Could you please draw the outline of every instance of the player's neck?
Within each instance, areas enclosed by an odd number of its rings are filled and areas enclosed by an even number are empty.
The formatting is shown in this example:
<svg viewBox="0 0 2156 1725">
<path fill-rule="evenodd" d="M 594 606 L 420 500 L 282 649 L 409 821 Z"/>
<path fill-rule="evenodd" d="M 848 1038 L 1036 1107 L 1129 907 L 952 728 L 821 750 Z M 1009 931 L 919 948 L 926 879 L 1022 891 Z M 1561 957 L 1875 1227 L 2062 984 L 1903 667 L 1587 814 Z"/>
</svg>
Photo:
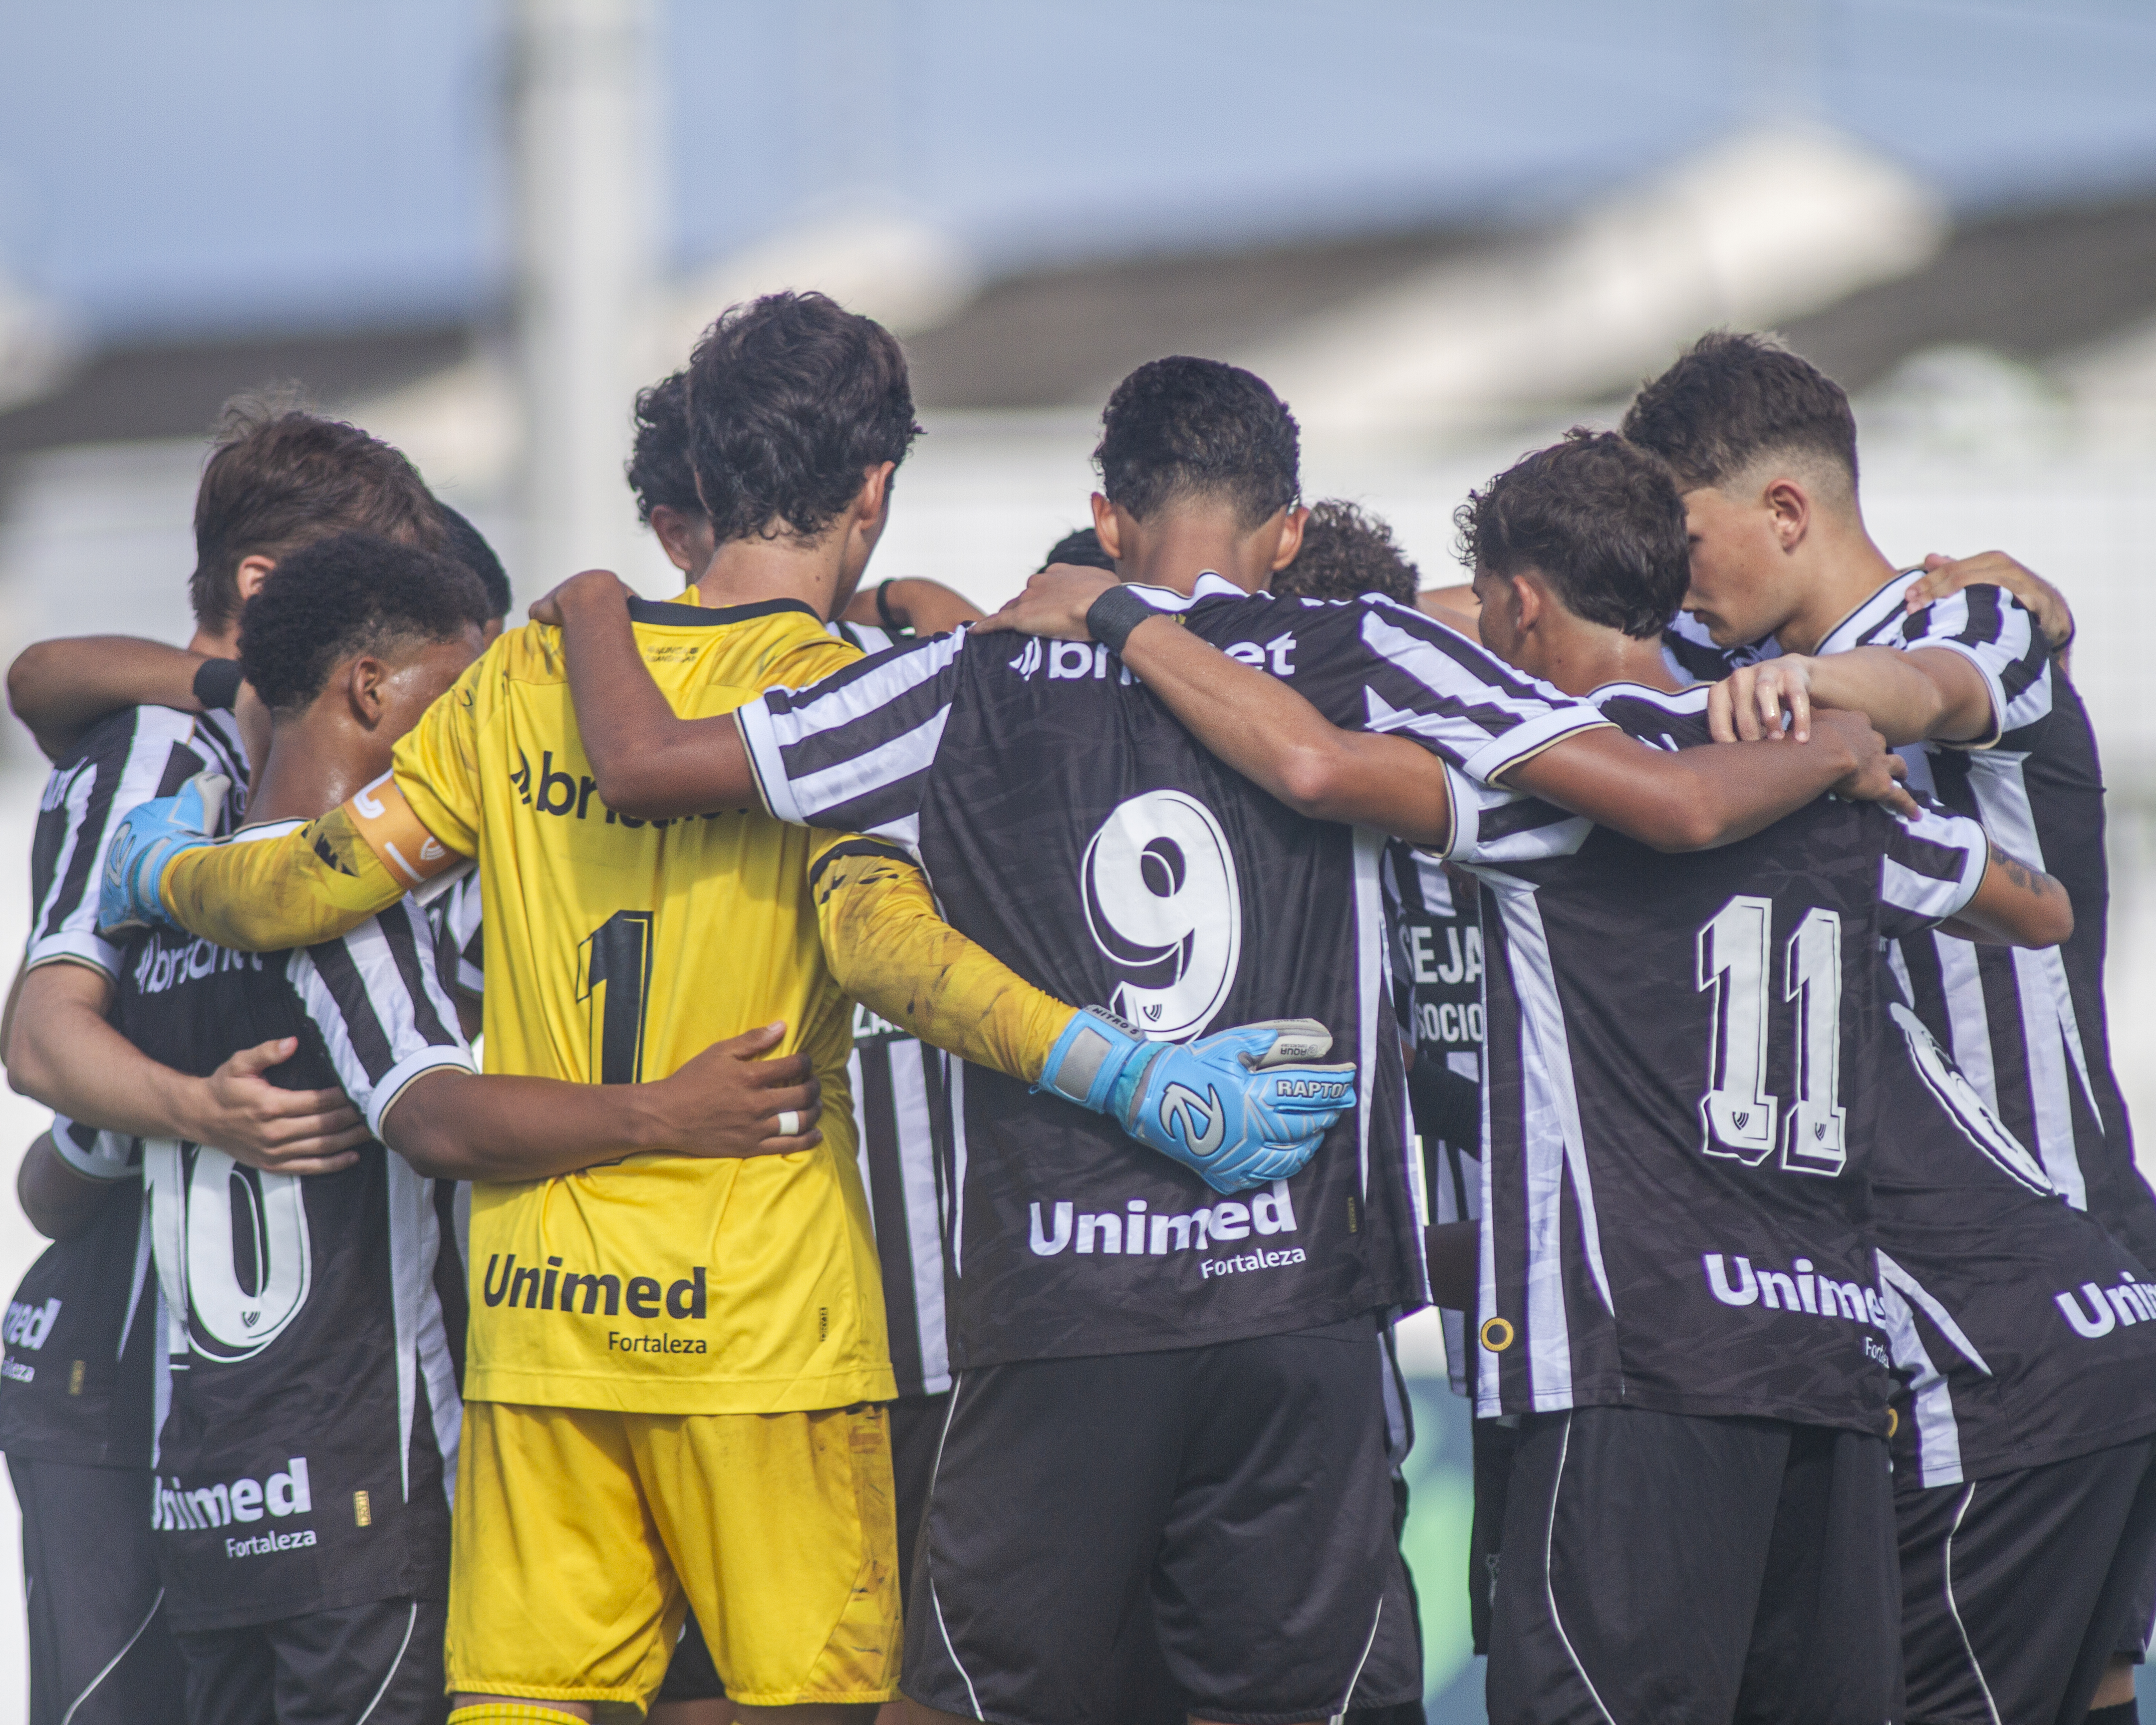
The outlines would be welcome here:
<svg viewBox="0 0 2156 1725">
<path fill-rule="evenodd" d="M 340 805 L 389 767 L 390 747 L 352 720 L 341 702 L 325 696 L 301 712 L 274 719 L 270 746 L 248 806 L 248 825 L 291 819 L 311 819 Z"/>
<path fill-rule="evenodd" d="M 695 583 L 701 604 L 721 609 L 784 598 L 802 602 L 829 622 L 844 571 L 845 536 L 834 531 L 814 540 L 744 538 L 721 544 Z"/>
<path fill-rule="evenodd" d="M 1190 593 L 1202 573 L 1214 572 L 1249 593 L 1262 591 L 1270 583 L 1276 545 L 1240 526 L 1231 506 L 1163 507 L 1140 526 L 1126 525 L 1120 536 L 1116 572 L 1122 581 Z"/>
<path fill-rule="evenodd" d="M 1567 617 L 1553 629 L 1535 631 L 1541 637 L 1532 673 L 1570 696 L 1580 697 L 1612 683 L 1630 683 L 1671 693 L 1683 686 L 1671 674 L 1663 655 L 1659 636 L 1642 640 L 1626 636 L 1620 630 Z"/>
<path fill-rule="evenodd" d="M 239 630 L 236 620 L 222 630 L 213 630 L 198 626 L 188 641 L 186 650 L 211 658 L 235 659 L 239 658 Z"/>
<path fill-rule="evenodd" d="M 1774 634 L 1784 651 L 1809 654 L 1815 652 L 1830 632 L 1893 578 L 1897 568 L 1872 542 L 1861 521 L 1829 518 L 1815 521 L 1801 554 L 1810 566 L 1800 580 L 1796 609 Z"/>
</svg>

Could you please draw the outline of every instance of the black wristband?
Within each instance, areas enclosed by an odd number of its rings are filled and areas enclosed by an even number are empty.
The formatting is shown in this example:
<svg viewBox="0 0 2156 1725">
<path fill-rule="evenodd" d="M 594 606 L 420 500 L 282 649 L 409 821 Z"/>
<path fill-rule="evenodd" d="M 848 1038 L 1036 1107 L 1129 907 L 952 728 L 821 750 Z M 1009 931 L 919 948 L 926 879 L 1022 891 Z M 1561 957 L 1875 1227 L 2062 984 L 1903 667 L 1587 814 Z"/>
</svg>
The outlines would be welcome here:
<svg viewBox="0 0 2156 1725">
<path fill-rule="evenodd" d="M 1140 624 L 1154 616 L 1167 614 L 1158 612 L 1128 587 L 1119 583 L 1106 589 L 1090 606 L 1085 618 L 1091 638 L 1120 655 L 1131 632 Z"/>
<path fill-rule="evenodd" d="M 239 691 L 244 679 L 241 665 L 237 660 L 211 658 L 198 667 L 192 682 L 192 694 L 205 711 L 231 710 L 234 706 Z"/>
<path fill-rule="evenodd" d="M 886 580 L 879 584 L 874 592 L 877 612 L 882 625 L 886 629 L 894 632 L 900 632 L 902 627 L 894 617 L 889 601 L 888 590 L 891 581 Z"/>
</svg>

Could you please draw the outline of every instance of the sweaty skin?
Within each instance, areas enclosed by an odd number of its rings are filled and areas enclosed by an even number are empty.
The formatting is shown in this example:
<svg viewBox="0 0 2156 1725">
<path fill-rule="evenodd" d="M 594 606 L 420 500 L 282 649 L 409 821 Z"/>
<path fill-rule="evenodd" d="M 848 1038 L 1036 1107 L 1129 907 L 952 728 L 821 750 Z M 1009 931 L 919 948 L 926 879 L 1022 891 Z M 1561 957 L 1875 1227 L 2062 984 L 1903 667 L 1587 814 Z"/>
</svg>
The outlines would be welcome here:
<svg viewBox="0 0 2156 1725">
<path fill-rule="evenodd" d="M 942 920 L 920 870 L 881 845 L 864 855 L 834 856 L 852 839 L 834 834 L 813 876 L 819 921 L 833 973 L 845 993 L 892 1023 L 966 1060 L 1032 1082 L 1075 1009 L 1034 988 Z M 396 901 L 420 879 L 457 865 L 463 859 L 443 848 L 418 822 L 393 780 L 372 785 L 341 806 L 281 839 L 198 847 L 176 856 L 162 876 L 161 892 L 170 915 L 189 931 L 236 951 L 278 951 L 335 937 Z"/>
</svg>

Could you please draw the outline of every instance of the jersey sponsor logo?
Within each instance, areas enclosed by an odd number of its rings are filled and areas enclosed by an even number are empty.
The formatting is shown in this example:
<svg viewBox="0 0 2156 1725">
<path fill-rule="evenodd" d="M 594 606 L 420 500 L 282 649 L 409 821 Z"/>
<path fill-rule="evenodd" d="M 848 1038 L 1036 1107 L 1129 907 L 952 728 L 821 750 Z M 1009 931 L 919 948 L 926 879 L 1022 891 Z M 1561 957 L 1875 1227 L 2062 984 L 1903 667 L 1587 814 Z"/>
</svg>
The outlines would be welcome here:
<svg viewBox="0 0 2156 1725">
<path fill-rule="evenodd" d="M 289 1458 L 285 1470 L 271 1473 L 265 1481 L 244 1477 L 190 1489 L 178 1476 L 157 1478 L 152 1531 L 173 1532 L 196 1531 L 262 1521 L 265 1517 L 285 1518 L 311 1514 L 312 1507 L 307 1458 Z M 282 1548 L 315 1543 L 311 1532 L 306 1538 L 264 1548 Z M 228 1550 L 228 1556 L 254 1554 Z"/>
<path fill-rule="evenodd" d="M 2061 1291 L 2055 1295 L 2055 1304 L 2076 1336 L 2092 1340 L 2144 1321 L 2156 1321 L 2156 1285 L 2138 1281 L 2128 1271 L 2121 1273 L 2119 1286 L 2107 1288 L 2093 1281 L 2083 1283 L 2077 1291 Z"/>
<path fill-rule="evenodd" d="M 1720 1304 L 1739 1307 L 1757 1304 L 1763 1308 L 1834 1317 L 1885 1330 L 1887 1322 L 1884 1304 L 1876 1289 L 1858 1281 L 1840 1281 L 1815 1270 L 1810 1259 L 1799 1257 L 1788 1271 L 1754 1266 L 1748 1256 L 1703 1254 L 1702 1268 L 1708 1291 Z"/>
<path fill-rule="evenodd" d="M 1267 1191 L 1253 1194 L 1248 1203 L 1226 1199 L 1186 1214 L 1153 1213 L 1144 1199 L 1130 1199 L 1122 1210 L 1079 1214 L 1071 1201 L 1050 1201 L 1045 1218 L 1042 1201 L 1029 1204 L 1029 1248 L 1035 1256 L 1054 1256 L 1070 1248 L 1079 1255 L 1165 1256 L 1194 1251 L 1204 1252 L 1222 1243 L 1240 1243 L 1253 1235 L 1271 1236 L 1297 1232 L 1297 1222 L 1286 1182 L 1276 1180 Z M 1224 1273 L 1205 1267 L 1200 1276 Z M 1299 1248 L 1296 1251 L 1292 1261 L 1303 1261 Z"/>
<path fill-rule="evenodd" d="M 62 1308 L 62 1301 L 55 1296 L 39 1305 L 12 1301 L 8 1307 L 4 1324 L 0 1326 L 0 1339 L 8 1348 L 21 1348 L 33 1351 L 41 1350 Z"/>
<path fill-rule="evenodd" d="M 573 775 L 554 768 L 552 752 L 544 750 L 536 787 L 528 756 L 519 748 L 517 768 L 508 776 L 521 803 L 541 814 L 584 822 L 595 809 L 603 814 L 603 824 L 639 830 L 648 826 L 660 831 L 690 820 L 717 819 L 725 814 L 741 811 L 717 810 L 698 815 L 644 819 L 616 814 L 596 797 L 596 780 L 588 775 Z"/>
<path fill-rule="evenodd" d="M 1108 1004 L 1114 1013 L 1154 1040 L 1181 1040 L 1200 1033 L 1224 1004 L 1237 973 L 1243 933 L 1239 875 L 1225 832 L 1214 814 L 1199 799 L 1180 790 L 1160 789 L 1128 798 L 1112 811 L 1089 841 L 1081 864 L 1081 898 L 1090 932 L 1098 949 L 1127 975 L 1115 985 Z"/>
<path fill-rule="evenodd" d="M 1111 665 L 1115 665 L 1121 685 L 1132 685 L 1137 680 L 1115 659 L 1106 644 L 1030 638 L 1009 664 L 1021 679 L 1029 680 L 1045 669 L 1050 681 L 1106 680 Z"/>
<path fill-rule="evenodd" d="M 1296 643 L 1293 633 L 1286 634 L 1261 645 L 1254 642 L 1238 642 L 1224 644 L 1220 649 L 1227 656 L 1254 669 L 1270 671 L 1276 677 L 1286 679 L 1296 675 L 1292 659 Z"/>
<path fill-rule="evenodd" d="M 657 1277 L 563 1271 L 562 1256 L 548 1256 L 543 1266 L 517 1265 L 516 1253 L 491 1255 L 482 1282 L 483 1298 L 487 1307 L 562 1312 L 563 1315 L 619 1317 L 625 1307 L 630 1317 L 649 1319 L 665 1314 L 679 1320 L 704 1321 L 707 1314 L 706 1266 L 698 1266 L 664 1287 Z M 701 1343 L 695 1349 L 657 1348 L 647 1351 L 666 1352 L 704 1351 Z"/>
<path fill-rule="evenodd" d="M 132 980 L 137 993 L 145 996 L 163 993 L 182 985 L 222 973 L 250 969 L 259 973 L 264 968 L 263 956 L 222 948 L 203 938 L 180 947 L 167 946 L 161 938 L 146 942 L 136 963 Z"/>
</svg>

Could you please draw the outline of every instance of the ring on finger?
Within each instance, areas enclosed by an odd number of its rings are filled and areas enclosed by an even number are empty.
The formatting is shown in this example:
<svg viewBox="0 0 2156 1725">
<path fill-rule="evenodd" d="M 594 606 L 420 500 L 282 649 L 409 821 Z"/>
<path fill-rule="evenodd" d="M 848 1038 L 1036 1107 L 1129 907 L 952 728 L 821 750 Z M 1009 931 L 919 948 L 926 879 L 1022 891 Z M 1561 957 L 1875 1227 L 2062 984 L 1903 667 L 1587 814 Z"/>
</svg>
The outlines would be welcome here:
<svg viewBox="0 0 2156 1725">
<path fill-rule="evenodd" d="M 776 1116 L 776 1134 L 782 1137 L 792 1137 L 800 1134 L 802 1122 L 799 1112 L 793 1110 L 783 1110 Z"/>
</svg>

